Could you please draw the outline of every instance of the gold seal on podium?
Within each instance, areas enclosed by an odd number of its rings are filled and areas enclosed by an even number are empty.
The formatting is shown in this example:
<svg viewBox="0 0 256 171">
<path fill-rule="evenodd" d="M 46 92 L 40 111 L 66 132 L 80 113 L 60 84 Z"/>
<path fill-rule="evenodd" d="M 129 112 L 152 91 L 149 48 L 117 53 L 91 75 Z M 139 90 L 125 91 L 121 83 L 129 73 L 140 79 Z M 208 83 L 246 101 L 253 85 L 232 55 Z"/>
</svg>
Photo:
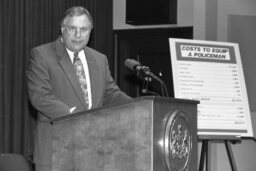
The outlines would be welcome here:
<svg viewBox="0 0 256 171">
<path fill-rule="evenodd" d="M 187 115 L 185 112 L 176 110 L 177 111 L 171 112 L 167 121 L 165 132 L 165 157 L 166 161 L 169 171 L 187 171 L 191 156 L 192 146 L 192 140 L 191 129 L 188 120 Z"/>
</svg>

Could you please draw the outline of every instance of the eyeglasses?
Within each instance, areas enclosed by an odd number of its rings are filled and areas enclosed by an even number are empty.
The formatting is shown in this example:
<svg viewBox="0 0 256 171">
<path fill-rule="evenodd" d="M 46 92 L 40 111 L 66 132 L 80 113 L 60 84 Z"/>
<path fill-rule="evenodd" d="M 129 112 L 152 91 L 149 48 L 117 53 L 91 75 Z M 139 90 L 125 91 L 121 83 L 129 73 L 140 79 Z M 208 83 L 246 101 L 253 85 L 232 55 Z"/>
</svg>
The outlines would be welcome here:
<svg viewBox="0 0 256 171">
<path fill-rule="evenodd" d="M 91 27 L 82 27 L 78 28 L 74 26 L 65 26 L 66 30 L 70 33 L 74 34 L 79 31 L 80 33 L 84 33 L 88 32 L 93 28 Z"/>
</svg>

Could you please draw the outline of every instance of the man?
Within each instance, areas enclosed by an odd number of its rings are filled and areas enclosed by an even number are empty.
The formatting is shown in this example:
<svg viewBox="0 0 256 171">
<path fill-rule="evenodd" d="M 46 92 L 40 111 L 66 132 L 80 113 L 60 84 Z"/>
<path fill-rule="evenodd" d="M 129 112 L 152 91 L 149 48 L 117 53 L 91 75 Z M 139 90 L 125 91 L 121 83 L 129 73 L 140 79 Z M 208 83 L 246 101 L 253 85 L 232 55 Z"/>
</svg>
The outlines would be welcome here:
<svg viewBox="0 0 256 171">
<path fill-rule="evenodd" d="M 103 106 L 112 103 L 129 100 L 131 98 L 118 88 L 110 74 L 108 63 L 106 56 L 88 47 L 87 46 L 93 26 L 92 18 L 88 11 L 82 7 L 72 7 L 64 13 L 63 19 L 61 22 L 61 35 L 56 41 L 36 47 L 31 52 L 31 57 L 27 72 L 28 82 L 28 91 L 30 100 L 33 106 L 39 111 L 37 125 L 37 130 L 44 130 L 43 132 L 37 131 L 35 143 L 35 149 L 34 158 L 37 170 L 51 170 L 51 155 L 52 151 L 51 138 L 51 129 L 50 120 L 54 118 Z"/>
</svg>

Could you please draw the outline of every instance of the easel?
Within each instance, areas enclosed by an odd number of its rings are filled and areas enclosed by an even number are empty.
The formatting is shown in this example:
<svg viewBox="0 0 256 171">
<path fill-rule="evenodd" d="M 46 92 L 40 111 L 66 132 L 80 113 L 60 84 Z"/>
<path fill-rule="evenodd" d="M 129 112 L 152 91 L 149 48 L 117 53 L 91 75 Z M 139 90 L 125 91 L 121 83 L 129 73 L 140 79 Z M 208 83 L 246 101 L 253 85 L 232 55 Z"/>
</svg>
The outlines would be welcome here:
<svg viewBox="0 0 256 171">
<path fill-rule="evenodd" d="M 228 156 L 230 164 L 232 171 L 237 171 L 237 168 L 235 163 L 234 156 L 232 151 L 231 144 L 232 143 L 240 142 L 241 141 L 241 137 L 235 136 L 219 136 L 203 135 L 199 135 L 198 139 L 202 141 L 201 153 L 199 167 L 199 171 L 203 171 L 204 169 L 204 163 L 206 163 L 206 171 L 208 171 L 209 164 L 208 166 L 209 160 L 209 153 L 208 146 L 209 141 L 224 141 Z"/>
</svg>

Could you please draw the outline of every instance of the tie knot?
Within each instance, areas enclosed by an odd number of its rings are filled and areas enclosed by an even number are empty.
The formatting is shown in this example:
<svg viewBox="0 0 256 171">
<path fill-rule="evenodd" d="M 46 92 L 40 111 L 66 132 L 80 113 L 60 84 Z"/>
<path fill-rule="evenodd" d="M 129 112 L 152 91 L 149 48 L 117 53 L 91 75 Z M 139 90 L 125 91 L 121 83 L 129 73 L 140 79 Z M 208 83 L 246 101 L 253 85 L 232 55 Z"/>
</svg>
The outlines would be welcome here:
<svg viewBox="0 0 256 171">
<path fill-rule="evenodd" d="M 73 63 L 75 63 L 78 59 L 79 61 L 78 52 L 74 52 L 74 56 Z"/>
<path fill-rule="evenodd" d="M 78 52 L 74 52 L 74 57 L 78 57 Z"/>
</svg>

